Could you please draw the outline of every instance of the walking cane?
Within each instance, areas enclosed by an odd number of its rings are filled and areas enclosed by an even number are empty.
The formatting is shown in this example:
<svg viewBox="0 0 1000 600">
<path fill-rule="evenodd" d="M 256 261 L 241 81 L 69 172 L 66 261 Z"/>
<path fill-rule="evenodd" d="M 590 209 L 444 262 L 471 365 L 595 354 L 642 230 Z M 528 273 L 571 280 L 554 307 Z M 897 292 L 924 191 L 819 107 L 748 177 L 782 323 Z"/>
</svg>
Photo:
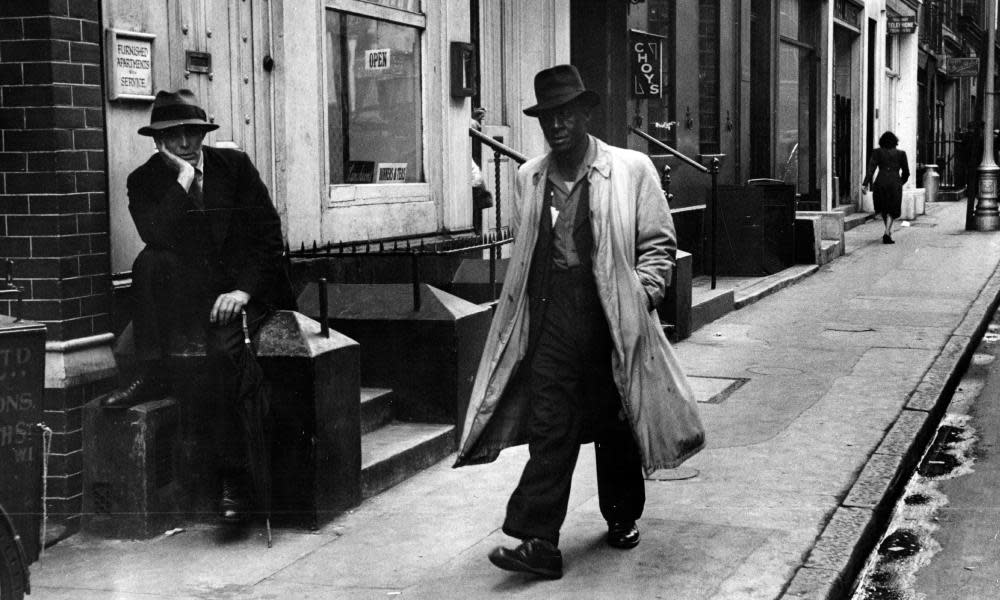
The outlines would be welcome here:
<svg viewBox="0 0 1000 600">
<path fill-rule="evenodd" d="M 266 539 L 267 547 L 272 548 L 272 535 L 270 519 L 271 515 L 271 510 L 269 494 L 270 485 L 266 485 L 267 489 L 264 500 L 265 504 L 265 517 Z M 242 328 L 244 337 L 244 343 L 247 347 L 248 352 L 252 352 L 251 342 L 248 325 L 246 309 L 241 309 Z M 268 473 L 264 476 L 269 477 L 270 473 L 268 468 Z"/>
</svg>

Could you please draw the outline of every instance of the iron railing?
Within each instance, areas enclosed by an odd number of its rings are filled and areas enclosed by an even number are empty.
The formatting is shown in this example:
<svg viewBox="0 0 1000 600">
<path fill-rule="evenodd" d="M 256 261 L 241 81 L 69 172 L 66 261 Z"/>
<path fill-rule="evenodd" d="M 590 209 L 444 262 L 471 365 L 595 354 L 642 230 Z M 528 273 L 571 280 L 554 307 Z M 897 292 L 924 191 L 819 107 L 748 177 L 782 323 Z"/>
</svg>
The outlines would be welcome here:
<svg viewBox="0 0 1000 600">
<path fill-rule="evenodd" d="M 495 193 L 494 198 L 495 218 L 496 230 L 500 231 L 502 227 L 501 198 L 501 167 L 502 157 L 506 156 L 520 164 L 527 162 L 527 157 L 499 141 L 488 136 L 475 129 L 470 127 L 469 132 L 470 137 L 491 148 L 494 152 Z"/>
<path fill-rule="evenodd" d="M 502 246 L 514 241 L 509 228 L 502 228 L 496 231 L 456 239 L 436 240 L 401 238 L 354 242 L 330 243 L 319 245 L 314 242 L 311 248 L 303 245 L 297 250 L 288 250 L 289 255 L 294 258 L 307 259 L 354 259 L 364 257 L 392 257 L 409 258 L 414 312 L 419 311 L 422 305 L 420 263 L 422 258 L 430 256 L 446 256 L 478 251 L 489 250 L 489 283 L 493 299 L 497 299 L 499 290 L 496 278 L 496 265 Z M 320 296 L 321 305 L 325 303 L 325 298 Z"/>
<path fill-rule="evenodd" d="M 697 171 L 709 175 L 711 179 L 711 229 L 710 262 L 711 289 L 716 289 L 717 281 L 717 247 L 718 215 L 718 177 L 720 169 L 722 155 L 702 155 L 710 159 L 709 166 L 705 166 L 645 132 L 635 127 L 630 126 L 629 130 L 649 143 L 658 147 Z M 661 184 L 668 202 L 671 196 L 669 189 L 671 176 L 669 166 L 665 166 L 661 178 Z"/>
</svg>

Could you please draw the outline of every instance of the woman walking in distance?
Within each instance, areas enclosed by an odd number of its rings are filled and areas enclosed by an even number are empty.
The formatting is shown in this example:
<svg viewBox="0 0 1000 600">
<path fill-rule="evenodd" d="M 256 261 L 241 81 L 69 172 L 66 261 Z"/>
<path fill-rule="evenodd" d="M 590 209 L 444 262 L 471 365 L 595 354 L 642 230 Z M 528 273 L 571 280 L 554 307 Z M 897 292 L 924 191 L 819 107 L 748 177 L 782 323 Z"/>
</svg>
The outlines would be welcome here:
<svg viewBox="0 0 1000 600">
<path fill-rule="evenodd" d="M 910 174 L 906 155 L 904 151 L 897 149 L 898 137 L 888 130 L 879 139 L 879 147 L 872 152 L 862 187 L 864 193 L 870 184 L 873 192 L 875 212 L 881 214 L 885 227 L 882 242 L 886 244 L 894 244 L 891 236 L 893 221 L 901 215 L 902 187 L 908 179 Z M 872 183 L 877 168 L 878 174 Z"/>
</svg>

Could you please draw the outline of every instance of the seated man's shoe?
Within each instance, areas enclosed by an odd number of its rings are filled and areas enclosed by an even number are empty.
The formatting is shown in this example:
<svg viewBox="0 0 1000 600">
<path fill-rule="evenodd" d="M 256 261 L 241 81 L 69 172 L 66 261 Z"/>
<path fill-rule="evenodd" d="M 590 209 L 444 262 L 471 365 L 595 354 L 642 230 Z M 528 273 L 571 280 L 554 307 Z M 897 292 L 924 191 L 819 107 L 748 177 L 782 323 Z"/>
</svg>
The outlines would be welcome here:
<svg viewBox="0 0 1000 600">
<path fill-rule="evenodd" d="M 622 549 L 630 549 L 635 547 L 639 544 L 640 538 L 640 533 L 635 521 L 629 522 L 613 522 L 609 523 L 607 539 L 607 544 L 612 547 Z"/>
<path fill-rule="evenodd" d="M 219 515 L 222 521 L 228 523 L 238 523 L 243 521 L 246 516 L 246 512 L 245 500 L 235 479 L 229 478 L 224 478 L 222 482 L 221 496 L 219 504 Z"/>
<path fill-rule="evenodd" d="M 562 577 L 562 556 L 557 547 L 550 542 L 537 538 L 529 538 L 516 548 L 512 549 L 497 547 L 489 555 L 490 561 L 499 568 L 511 571 L 530 573 L 549 579 L 558 579 Z"/>
<path fill-rule="evenodd" d="M 146 401 L 162 398 L 167 392 L 166 387 L 156 378 L 146 375 L 140 375 L 124 386 L 105 396 L 101 403 L 102 407 L 110 409 L 124 409 Z"/>
</svg>

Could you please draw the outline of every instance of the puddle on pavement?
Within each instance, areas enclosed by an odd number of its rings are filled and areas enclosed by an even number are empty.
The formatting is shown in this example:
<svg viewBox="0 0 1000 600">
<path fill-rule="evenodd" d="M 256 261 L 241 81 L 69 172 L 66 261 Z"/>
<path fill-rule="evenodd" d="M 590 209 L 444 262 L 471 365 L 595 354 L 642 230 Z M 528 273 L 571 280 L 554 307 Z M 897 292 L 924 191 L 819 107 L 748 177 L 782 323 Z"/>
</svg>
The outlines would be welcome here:
<svg viewBox="0 0 1000 600">
<path fill-rule="evenodd" d="M 942 481 L 971 473 L 974 460 L 972 452 L 976 441 L 975 432 L 969 425 L 969 415 L 948 414 L 942 421 L 933 441 L 906 487 L 885 534 L 861 572 L 852 600 L 922 600 L 911 589 L 917 573 L 942 548 L 932 535 L 938 528 L 936 522 L 938 511 L 949 502 L 939 488 Z"/>
</svg>

